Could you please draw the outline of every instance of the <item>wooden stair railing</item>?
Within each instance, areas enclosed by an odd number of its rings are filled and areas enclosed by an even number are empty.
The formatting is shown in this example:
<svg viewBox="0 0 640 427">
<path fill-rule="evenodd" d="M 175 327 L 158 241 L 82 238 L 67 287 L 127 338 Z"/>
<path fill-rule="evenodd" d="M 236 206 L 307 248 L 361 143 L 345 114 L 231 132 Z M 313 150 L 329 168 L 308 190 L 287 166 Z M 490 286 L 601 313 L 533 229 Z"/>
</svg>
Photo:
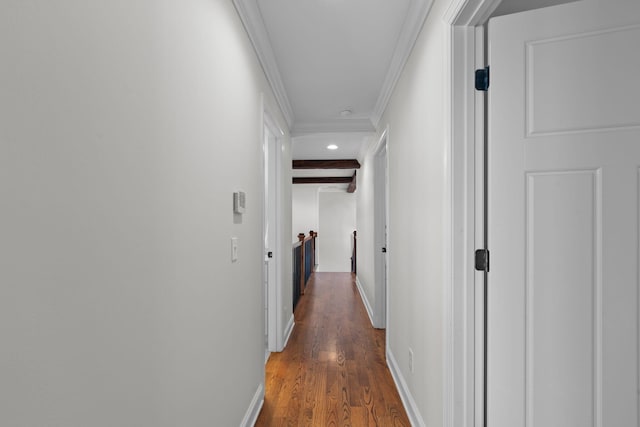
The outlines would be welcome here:
<svg viewBox="0 0 640 427">
<path fill-rule="evenodd" d="M 318 233 L 311 230 L 307 236 L 303 233 L 298 233 L 298 242 L 293 243 L 293 304 L 294 310 L 301 295 L 305 293 L 306 284 L 311 274 L 315 270 L 316 264 L 316 240 Z"/>
<path fill-rule="evenodd" d="M 292 294 L 293 308 L 294 312 L 297 305 L 301 295 L 300 283 L 301 281 L 300 279 L 303 274 L 301 267 L 302 265 L 300 261 L 303 257 L 302 253 L 303 245 L 301 241 L 293 243 L 293 258 L 292 262 L 293 278 Z"/>
<path fill-rule="evenodd" d="M 351 272 L 355 274 L 357 273 L 357 231 L 354 230 L 352 236 L 352 247 L 351 268 Z"/>
</svg>

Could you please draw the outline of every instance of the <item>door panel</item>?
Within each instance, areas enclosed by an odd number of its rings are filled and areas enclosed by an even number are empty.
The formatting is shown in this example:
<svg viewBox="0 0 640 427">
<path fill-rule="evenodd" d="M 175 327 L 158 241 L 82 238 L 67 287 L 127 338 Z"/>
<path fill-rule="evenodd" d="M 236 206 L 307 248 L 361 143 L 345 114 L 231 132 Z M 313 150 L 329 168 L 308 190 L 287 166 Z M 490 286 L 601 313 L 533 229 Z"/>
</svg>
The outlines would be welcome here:
<svg viewBox="0 0 640 427">
<path fill-rule="evenodd" d="M 637 82 L 640 65 L 640 2 L 618 1 L 604 3 L 585 1 L 497 18 L 489 23 L 489 61 L 491 68 L 488 114 L 488 242 L 491 252 L 488 299 L 488 425 L 492 427 L 531 427 L 638 426 L 638 209 L 640 153 L 640 86 Z"/>
<path fill-rule="evenodd" d="M 634 41 L 640 39 L 640 27 L 634 26 L 603 30 L 588 31 L 575 35 L 546 38 L 542 40 L 525 42 L 527 68 L 526 72 L 527 136 L 548 135 L 559 133 L 603 130 L 640 125 L 640 111 L 637 107 L 637 102 L 640 97 L 640 84 L 627 87 L 622 84 L 612 85 L 608 82 L 630 82 L 637 80 L 638 56 L 630 53 L 636 50 Z"/>
<path fill-rule="evenodd" d="M 601 228 L 599 178 L 599 170 L 586 171 L 561 171 L 527 174 L 525 313 L 525 363 L 527 371 L 525 375 L 527 418 L 529 425 L 576 425 L 587 426 L 594 425 L 593 403 L 598 401 L 594 386 L 598 381 L 601 310 L 599 273 L 601 246 L 599 237 Z M 577 408 L 568 419 L 564 414 L 564 408 Z"/>
</svg>

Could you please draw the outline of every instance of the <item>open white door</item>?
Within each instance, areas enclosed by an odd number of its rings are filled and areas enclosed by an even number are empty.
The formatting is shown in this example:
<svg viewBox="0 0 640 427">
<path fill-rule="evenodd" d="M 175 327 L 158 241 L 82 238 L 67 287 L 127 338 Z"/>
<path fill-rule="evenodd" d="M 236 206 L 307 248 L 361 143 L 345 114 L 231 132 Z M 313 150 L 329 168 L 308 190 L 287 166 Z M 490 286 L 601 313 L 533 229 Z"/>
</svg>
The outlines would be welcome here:
<svg viewBox="0 0 640 427">
<path fill-rule="evenodd" d="M 586 1 L 497 18 L 489 23 L 489 63 L 492 71 L 489 92 L 488 243 L 491 253 L 488 294 L 488 427 L 609 427 L 638 426 L 638 280 L 640 152 L 640 1 Z"/>
</svg>

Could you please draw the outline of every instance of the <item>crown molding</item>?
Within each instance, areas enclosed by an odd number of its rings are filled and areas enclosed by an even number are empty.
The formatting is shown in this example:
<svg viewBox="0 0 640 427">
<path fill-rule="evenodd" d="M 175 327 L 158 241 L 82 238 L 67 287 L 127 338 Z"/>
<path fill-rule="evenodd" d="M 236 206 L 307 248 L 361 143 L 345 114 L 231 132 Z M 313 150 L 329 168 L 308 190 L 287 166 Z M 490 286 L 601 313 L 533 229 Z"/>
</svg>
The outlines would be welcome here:
<svg viewBox="0 0 640 427">
<path fill-rule="evenodd" d="M 386 108 L 394 89 L 414 46 L 433 3 L 433 0 L 412 0 L 408 9 L 404 24 L 386 76 L 375 106 L 371 116 L 371 121 L 376 129 Z"/>
<path fill-rule="evenodd" d="M 284 86 L 266 28 L 256 0 L 233 0 L 234 5 L 242 22 L 252 44 L 268 81 L 274 93 L 276 100 L 290 129 L 294 123 L 295 117 L 291 105 Z"/>
<path fill-rule="evenodd" d="M 368 118 L 360 118 L 356 119 L 341 119 L 319 122 L 300 123 L 296 121 L 291 130 L 291 136 L 299 136 L 318 133 L 331 133 L 354 132 L 363 132 L 367 133 L 371 132 L 375 132 L 375 128 L 372 123 Z"/>
</svg>

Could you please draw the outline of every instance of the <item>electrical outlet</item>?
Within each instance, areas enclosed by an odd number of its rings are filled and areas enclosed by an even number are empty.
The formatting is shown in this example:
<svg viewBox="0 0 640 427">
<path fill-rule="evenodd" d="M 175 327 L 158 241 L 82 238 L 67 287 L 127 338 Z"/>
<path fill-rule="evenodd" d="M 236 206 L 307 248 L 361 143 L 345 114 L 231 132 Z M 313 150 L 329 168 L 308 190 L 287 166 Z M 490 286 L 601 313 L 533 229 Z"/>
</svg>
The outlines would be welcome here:
<svg viewBox="0 0 640 427">
<path fill-rule="evenodd" d="M 414 371 L 414 356 L 413 351 L 410 347 L 409 350 L 409 370 L 412 374 Z"/>
</svg>

